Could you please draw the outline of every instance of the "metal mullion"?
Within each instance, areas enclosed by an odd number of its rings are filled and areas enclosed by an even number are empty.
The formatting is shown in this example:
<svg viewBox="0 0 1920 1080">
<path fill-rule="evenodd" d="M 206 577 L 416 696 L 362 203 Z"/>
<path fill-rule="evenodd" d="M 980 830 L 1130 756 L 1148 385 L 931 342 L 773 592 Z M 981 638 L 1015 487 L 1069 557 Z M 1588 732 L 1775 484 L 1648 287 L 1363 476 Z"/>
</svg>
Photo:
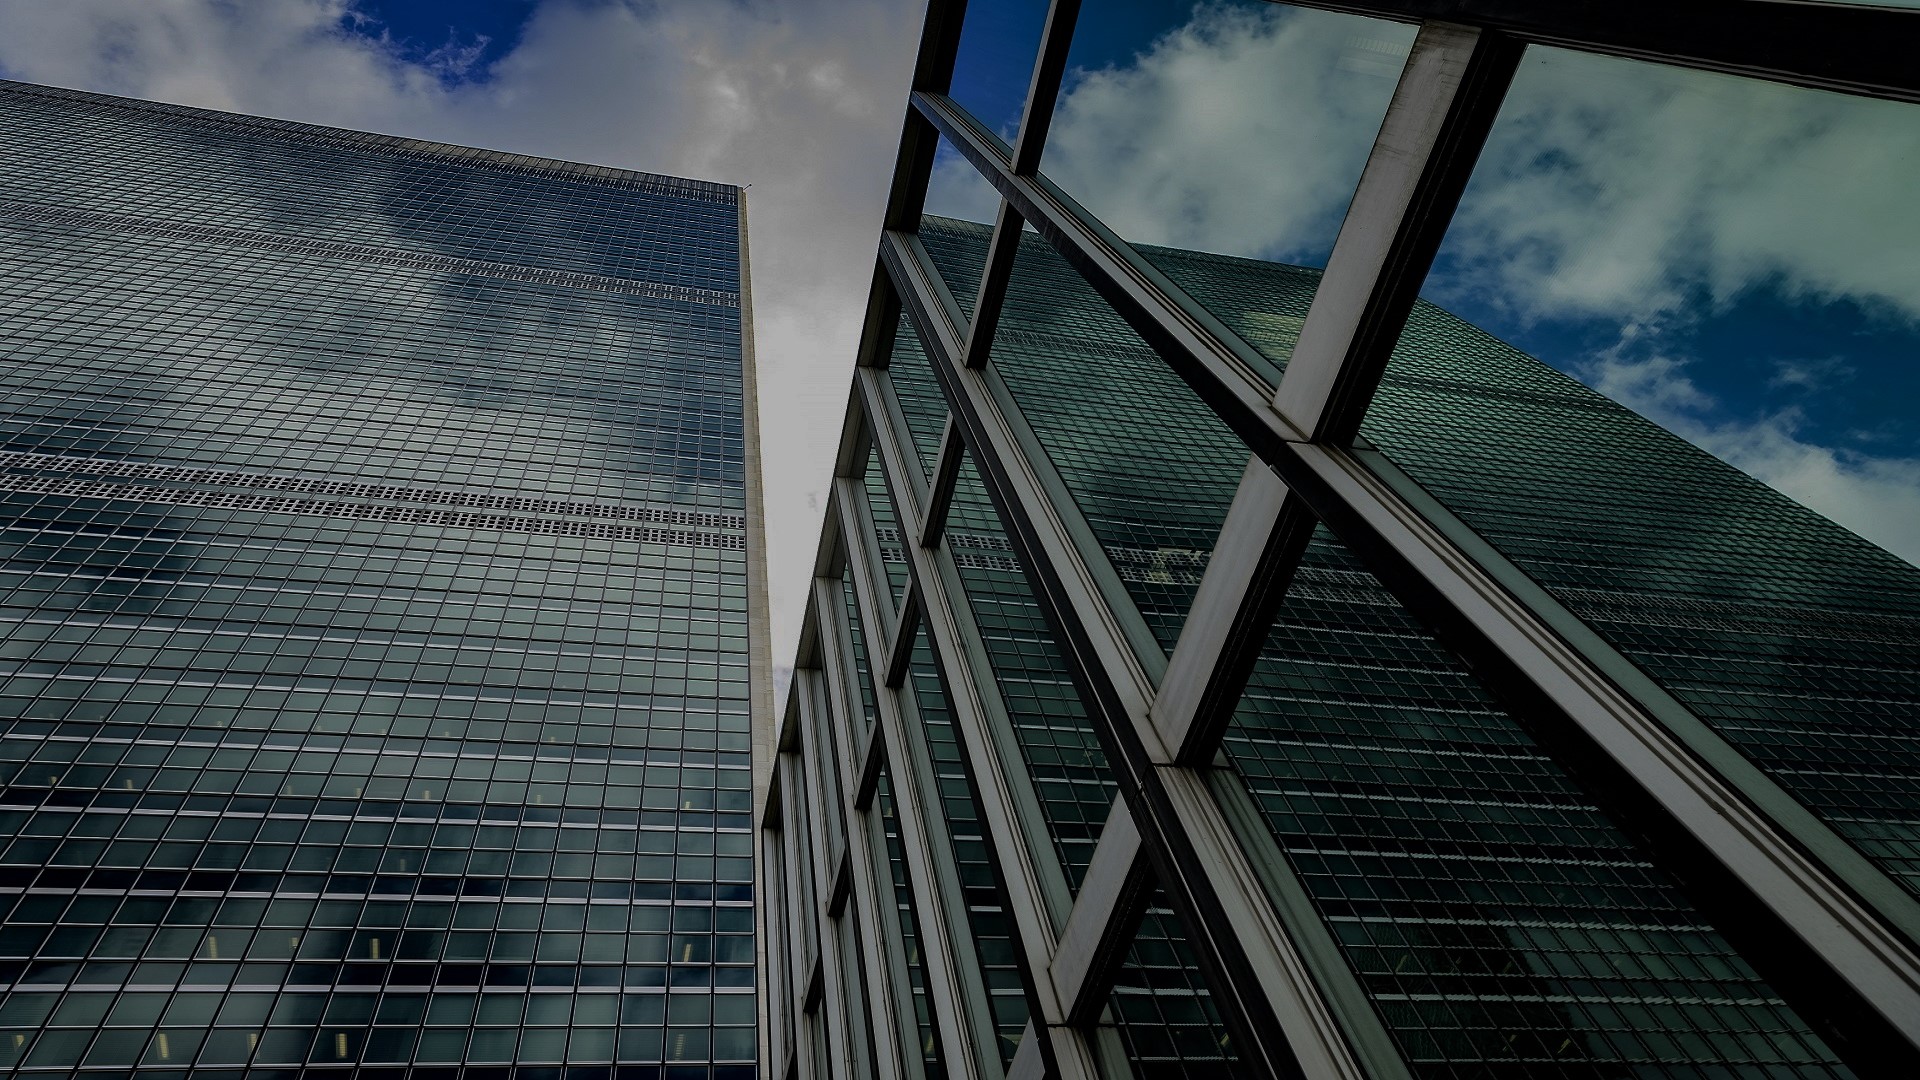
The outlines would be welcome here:
<svg viewBox="0 0 1920 1080">
<path fill-rule="evenodd" d="M 1024 220 L 1013 206 L 1003 199 L 1000 203 L 990 238 L 971 320 L 966 329 L 959 354 L 968 368 L 980 368 L 986 364 L 1004 305 L 1023 230 Z"/>
<path fill-rule="evenodd" d="M 882 680 L 886 686 L 897 688 L 904 682 L 910 666 L 913 642 L 919 625 L 920 613 L 917 585 L 909 577 L 904 597 L 884 643 Z"/>
<path fill-rule="evenodd" d="M 1911 43 L 1920 35 L 1920 14 L 1880 6 L 1776 3 L 1768 0 L 1692 0 L 1684 6 L 1652 0 L 1518 5 L 1500 0 L 1288 0 L 1291 5 L 1414 23 L 1438 19 L 1496 30 L 1542 44 L 1865 96 L 1920 102 L 1920 68 L 1913 64 Z"/>
<path fill-rule="evenodd" d="M 948 701 L 966 751 L 981 809 L 991 836 L 1021 839 L 1010 859 L 1000 852 L 1009 904 L 1029 955 L 1040 961 L 1032 970 L 1040 972 L 1051 955 L 1054 939 L 1051 900 L 1066 895 L 1065 877 L 1054 861 L 1040 858 L 1051 853 L 1051 845 L 1036 844 L 1029 824 L 1042 820 L 1018 747 L 1010 736 L 1011 725 L 949 552 L 944 545 L 934 550 L 903 544 L 908 555 L 920 620 L 948 675 Z M 910 488 L 895 489 L 896 514 L 918 519 L 921 511 Z M 882 445 L 883 468 L 910 462 L 911 447 L 896 444 L 889 454 L 878 429 L 874 439 Z"/>
<path fill-rule="evenodd" d="M 1037 171 L 1065 70 L 1082 0 L 1052 0 L 1046 17 L 1012 156 L 1013 171 L 1017 174 L 1029 174 Z"/>
<path fill-rule="evenodd" d="M 767 1027 L 759 1041 L 767 1060 L 770 1075 L 782 1075 L 784 1062 L 790 1060 L 791 1050 L 781 1035 L 783 1022 L 793 1020 L 787 992 L 792 963 L 788 914 L 790 901 L 782 888 L 763 893 L 758 905 L 759 935 L 762 939 L 760 980 L 765 990 L 760 996 L 759 1008 L 762 1023 Z M 778 828 L 763 827 L 756 830 L 756 848 L 761 854 L 759 865 L 764 871 L 755 882 L 764 891 L 771 883 L 768 878 L 785 879 L 784 838 Z"/>
<path fill-rule="evenodd" d="M 800 752 L 809 782 L 804 787 L 808 805 L 808 827 L 816 857 L 812 862 L 815 910 L 808 913 L 815 921 L 821 979 L 827 990 L 823 1004 L 830 1050 L 847 1060 L 854 1058 L 851 1039 L 852 1023 L 844 990 L 846 979 L 839 939 L 839 919 L 828 915 L 829 898 L 833 895 L 839 860 L 830 858 L 834 850 L 832 825 L 836 811 L 841 810 L 837 800 L 829 801 L 826 770 L 836 768 L 833 762 L 823 762 L 813 733 L 825 724 L 830 732 L 833 718 L 826 700 L 823 672 L 817 669 L 795 669 L 793 677 L 801 718 Z"/>
<path fill-rule="evenodd" d="M 900 1048 L 917 1043 L 917 1019 L 910 1014 L 913 1000 L 910 985 L 895 983 L 893 966 L 883 962 L 883 951 L 899 944 L 883 940 L 883 947 L 862 949 L 875 1046 L 884 1048 L 876 1061 L 878 1080 L 893 1080 L 909 1071 L 918 1076 L 920 1069 L 910 1069 Z M 820 613 L 821 669 L 824 673 L 829 706 L 834 715 L 848 720 L 864 711 L 859 694 L 850 627 L 843 604 L 840 581 L 815 580 L 816 606 Z M 871 840 L 870 812 L 861 804 L 857 785 L 861 778 L 843 769 L 840 776 L 848 825 L 846 855 L 851 873 L 851 902 L 861 925 L 877 936 L 883 925 L 879 909 L 880 889 Z M 857 755 L 852 724 L 844 721 L 833 726 L 835 758 L 844 766 L 864 767 Z M 897 1004 L 905 1003 L 916 1037 L 905 1039 Z M 889 888 L 886 902 L 896 903 Z M 918 1054 L 910 1057 L 918 1065 Z"/>
<path fill-rule="evenodd" d="M 917 229 L 939 141 L 936 131 L 909 108 L 905 120 L 883 220 L 887 228 Z M 965 0 L 929 0 L 910 86 L 914 89 L 945 93 L 951 82 L 966 5 Z"/>
<path fill-rule="evenodd" d="M 914 715 L 910 692 L 877 683 L 878 730 L 887 745 L 895 813 L 908 874 L 908 884 L 920 925 L 920 946 L 943 1062 L 953 1080 L 991 1080 L 1000 1073 L 997 1036 L 968 920 L 967 910 L 943 817 L 937 809 L 940 796 L 924 740 L 907 718 Z M 869 560 L 877 560 L 877 554 L 865 544 L 849 544 L 848 553 L 863 625 L 871 625 L 880 613 L 876 591 L 859 583 L 870 580 Z M 831 492 L 827 516 L 838 519 L 844 533 L 858 523 L 844 495 L 853 485 L 844 481 Z"/>
<path fill-rule="evenodd" d="M 810 978 L 819 953 L 817 916 L 808 910 L 808 891 L 801 883 L 815 872 L 806 851 L 811 842 L 803 797 L 798 793 L 805 785 L 794 781 L 789 768 L 780 789 L 785 805 L 782 816 L 785 824 L 780 833 L 784 854 L 785 881 L 793 886 L 782 906 L 788 920 L 789 962 L 785 973 L 790 991 L 795 1037 L 795 1046 L 792 1058 L 797 1076 L 803 1080 L 812 1080 L 814 1067 L 807 1025 L 813 1022 L 806 1009 Z M 811 949 L 804 929 L 809 926 L 815 927 L 815 939 Z M 789 712 L 797 711 L 794 692 L 789 690 Z M 798 761 L 799 751 L 783 752 L 790 762 Z"/>
<path fill-rule="evenodd" d="M 923 547 L 935 547 L 944 529 L 953 494 L 964 459 L 964 442 L 953 418 L 950 414 L 945 418 L 934 472 L 915 539 Z"/>
<path fill-rule="evenodd" d="M 1579 762 L 1582 778 L 1656 851 L 1656 862 L 1690 885 L 1697 900 L 1795 1009 L 1833 1034 L 1834 1048 L 1852 1063 L 1904 1061 L 1909 1071 L 1920 1072 L 1920 956 L 1908 941 L 1681 742 L 1648 707 L 1631 696 L 1526 605 L 1351 450 L 1295 443 L 1279 471 L 1380 580 L 1515 711 L 1558 760 Z"/>
</svg>

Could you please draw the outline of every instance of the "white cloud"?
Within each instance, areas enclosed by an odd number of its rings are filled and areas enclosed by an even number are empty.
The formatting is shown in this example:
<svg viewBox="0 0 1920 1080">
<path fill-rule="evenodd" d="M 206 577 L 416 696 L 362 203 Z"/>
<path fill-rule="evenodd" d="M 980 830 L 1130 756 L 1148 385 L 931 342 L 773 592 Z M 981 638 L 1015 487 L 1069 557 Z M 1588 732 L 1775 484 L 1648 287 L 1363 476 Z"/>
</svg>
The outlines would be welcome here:
<svg viewBox="0 0 1920 1080">
<path fill-rule="evenodd" d="M 1072 73 L 1060 102 L 1042 164 L 1047 174 L 1127 240 L 1267 258 L 1324 261 L 1392 92 L 1412 29 L 1345 16 L 1262 5 L 1201 5 L 1190 22 L 1160 39 L 1124 66 Z"/>
<path fill-rule="evenodd" d="M 1920 154 L 1920 130 L 1908 106 L 1553 50 L 1535 50 L 1520 71 L 1448 240 L 1453 250 L 1468 255 L 1479 273 L 1462 284 L 1505 297 L 1521 315 L 1589 314 L 1640 319 L 1698 314 L 1698 305 L 1723 306 L 1751 287 L 1766 285 L 1803 299 L 1853 298 L 1900 318 L 1920 317 L 1920 217 L 1912 214 L 1909 179 Z"/>
<path fill-rule="evenodd" d="M 1729 419 L 1715 415 L 1717 401 L 1692 382 L 1686 362 L 1660 354 L 1628 359 L 1615 350 L 1604 354 L 1578 372 L 1591 386 L 1797 501 L 1910 562 L 1920 565 L 1920 458 L 1876 457 L 1817 444 L 1804 438 L 1801 412 L 1793 406 L 1753 419 Z"/>
<path fill-rule="evenodd" d="M 480 82 L 443 79 L 471 61 L 459 44 L 412 56 L 362 22 L 351 33 L 342 24 L 356 15 L 351 0 L 0 0 L 0 74 L 29 81 L 751 185 L 748 195 L 757 345 L 760 360 L 776 660 L 792 656 L 820 514 L 818 498 L 831 467 L 920 20 L 918 5 L 874 0 L 683 0 L 676 2 L 544 0 L 516 45 Z"/>
</svg>

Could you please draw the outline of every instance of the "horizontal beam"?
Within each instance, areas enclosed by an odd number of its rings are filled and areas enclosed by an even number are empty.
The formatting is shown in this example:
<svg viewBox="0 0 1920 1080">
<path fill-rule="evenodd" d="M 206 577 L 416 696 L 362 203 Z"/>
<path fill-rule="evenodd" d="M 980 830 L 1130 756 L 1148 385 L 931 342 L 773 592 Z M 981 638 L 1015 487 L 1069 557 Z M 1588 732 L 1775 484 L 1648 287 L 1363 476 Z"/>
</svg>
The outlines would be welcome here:
<svg viewBox="0 0 1920 1080">
<path fill-rule="evenodd" d="M 1913 63 L 1913 42 L 1920 39 L 1920 13 L 1883 6 L 1777 2 L 1773 0 L 1690 0 L 1682 5 L 1661 0 L 1558 0 L 1549 4 L 1522 0 L 1290 0 L 1298 6 L 1358 14 L 1404 22 L 1444 20 L 1503 32 L 1532 42 L 1858 94 L 1920 102 L 1920 66 Z"/>
</svg>

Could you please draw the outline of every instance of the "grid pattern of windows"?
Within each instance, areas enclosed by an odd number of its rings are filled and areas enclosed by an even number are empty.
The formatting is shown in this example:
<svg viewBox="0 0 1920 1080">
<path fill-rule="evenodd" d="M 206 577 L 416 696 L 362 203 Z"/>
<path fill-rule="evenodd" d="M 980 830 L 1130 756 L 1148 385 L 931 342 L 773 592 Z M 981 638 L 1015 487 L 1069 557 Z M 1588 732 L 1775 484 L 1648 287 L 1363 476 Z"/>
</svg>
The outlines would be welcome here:
<svg viewBox="0 0 1920 1080">
<path fill-rule="evenodd" d="M 1920 705 L 1920 571 L 1604 397 L 1432 306 L 1421 305 L 1401 342 L 1366 432 L 1455 512 L 1784 787 L 1915 895 L 1920 895 L 1920 736 L 1910 720 Z"/>
<path fill-rule="evenodd" d="M 1009 838 L 988 839 L 983 830 L 977 799 L 946 696 L 943 678 L 923 628 L 919 629 L 909 672 L 917 718 L 924 730 L 939 788 L 939 805 L 945 819 L 973 937 L 1004 1064 L 1010 1062 L 1028 1017 L 1028 1004 L 1017 957 L 1012 921 L 989 849 L 993 843 L 1018 842 Z"/>
<path fill-rule="evenodd" d="M 1137 1080 L 1202 1080 L 1239 1075 L 1230 1037 L 1221 1022 L 1204 979 L 1187 944 L 1185 930 L 1156 887 L 1115 983 L 1109 1003 L 1110 1019 L 1125 1048 L 1127 1060 Z"/>
<path fill-rule="evenodd" d="M 1118 788 L 1077 693 L 1019 567 L 1010 557 L 993 564 L 957 559 L 964 594 L 987 650 L 989 666 L 1005 705 L 1046 825 L 1044 829 L 1072 889 L 1078 889 Z M 950 513 L 946 543 L 962 551 L 990 540 L 1005 544 L 997 516 L 971 462 L 963 462 Z"/>
<path fill-rule="evenodd" d="M 1245 447 L 1039 236 L 1023 235 L 993 347 L 994 365 L 1163 648 L 1171 652 L 1246 460 Z M 990 230 L 963 222 L 928 217 L 920 233 L 937 259 L 974 264 L 984 260 Z M 1114 416 L 1129 417 L 1125 438 L 1115 438 Z M 1089 394 L 1089 372 L 1098 371 L 1099 394 Z"/>
<path fill-rule="evenodd" d="M 1591 1076 L 1609 1068 L 1656 1068 L 1678 1075 L 1740 1063 L 1807 1076 L 1851 1075 L 1628 836 L 1596 809 L 1569 776 L 1324 530 L 1309 549 L 1227 737 L 1224 748 L 1279 844 L 1418 1076 Z"/>
<path fill-rule="evenodd" d="M 719 1080 L 752 1076 L 756 1037 L 738 211 L 732 189 L 0 83 L 0 290 L 0 771 L 0 1066 L 23 1076 L 202 1077 L 611 1077 L 623 1066 Z"/>
</svg>

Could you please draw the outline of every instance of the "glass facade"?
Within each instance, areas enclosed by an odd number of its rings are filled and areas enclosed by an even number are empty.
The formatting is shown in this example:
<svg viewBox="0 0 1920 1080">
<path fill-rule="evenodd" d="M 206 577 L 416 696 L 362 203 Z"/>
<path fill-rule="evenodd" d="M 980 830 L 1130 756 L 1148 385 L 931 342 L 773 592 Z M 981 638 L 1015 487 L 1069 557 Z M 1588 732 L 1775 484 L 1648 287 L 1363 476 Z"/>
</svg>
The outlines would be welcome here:
<svg viewBox="0 0 1920 1080">
<path fill-rule="evenodd" d="M 756 1054 L 740 200 L 732 187 L 13 84 L 0 85 L 0 434 L 0 837 L 0 1065 L 26 1077 L 748 1077 Z"/>
<path fill-rule="evenodd" d="M 1911 79 L 1874 56 L 1866 27 L 1920 29 L 1913 14 L 1733 2 L 1742 27 L 1703 45 L 1679 18 L 1596 25 L 1570 13 L 1458 5 L 1439 23 L 1400 3 L 1052 4 L 1042 27 L 1025 5 L 935 3 L 931 9 L 795 678 L 838 689 L 788 704 L 774 786 L 825 793 L 763 810 L 761 844 L 832 892 L 776 906 L 825 942 L 876 927 L 861 979 L 804 943 L 770 956 L 769 979 L 792 984 L 774 1075 L 1084 1080 L 1290 1076 L 1415 1080 L 1906 1076 L 1920 1066 L 1920 916 L 1913 873 L 1920 795 L 1912 760 L 1920 575 L 1912 549 L 1798 490 L 1736 433 L 1814 460 L 1807 438 L 1870 418 L 1889 461 L 1911 435 L 1880 401 L 1834 402 L 1853 377 L 1898 401 L 1914 326 L 1908 235 L 1877 212 L 1887 194 L 1832 168 L 1843 143 L 1916 168 Z M 850 822 L 848 847 L 810 843 L 794 821 L 821 812 Z M 804 745 L 837 736 L 854 749 L 822 783 Z M 1795 405 L 1762 425 L 1703 420 L 1718 392 L 1727 411 Z M 1836 452 L 1833 485 L 1880 458 Z M 1731 164 L 1696 160 L 1726 130 Z M 1023 84 L 1003 53 L 1038 50 Z"/>
</svg>

